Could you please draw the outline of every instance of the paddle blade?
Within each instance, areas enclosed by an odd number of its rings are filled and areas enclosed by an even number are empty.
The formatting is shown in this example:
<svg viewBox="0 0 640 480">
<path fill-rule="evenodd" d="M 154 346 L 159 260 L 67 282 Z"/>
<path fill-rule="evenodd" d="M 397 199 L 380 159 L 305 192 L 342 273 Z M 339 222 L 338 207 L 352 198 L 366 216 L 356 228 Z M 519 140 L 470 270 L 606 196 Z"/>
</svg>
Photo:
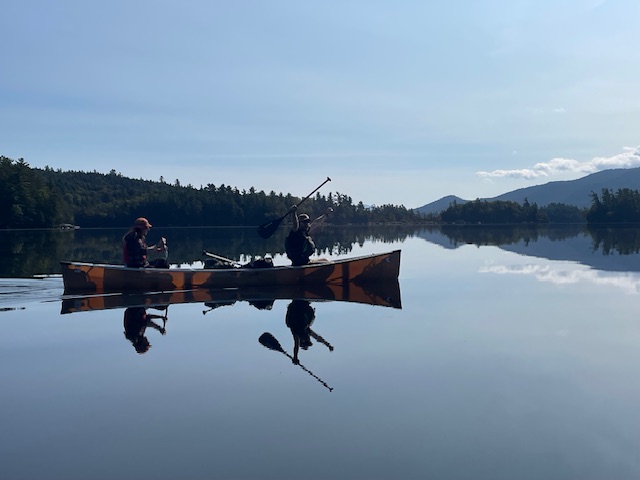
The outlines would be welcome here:
<svg viewBox="0 0 640 480">
<path fill-rule="evenodd" d="M 257 232 L 260 237 L 266 239 L 272 236 L 278 228 L 279 226 L 286 216 L 286 215 L 279 218 L 268 222 L 257 227 Z"/>
<path fill-rule="evenodd" d="M 259 343 L 268 348 L 275 351 L 284 352 L 284 350 L 276 338 L 271 334 L 265 331 L 259 338 Z"/>
</svg>

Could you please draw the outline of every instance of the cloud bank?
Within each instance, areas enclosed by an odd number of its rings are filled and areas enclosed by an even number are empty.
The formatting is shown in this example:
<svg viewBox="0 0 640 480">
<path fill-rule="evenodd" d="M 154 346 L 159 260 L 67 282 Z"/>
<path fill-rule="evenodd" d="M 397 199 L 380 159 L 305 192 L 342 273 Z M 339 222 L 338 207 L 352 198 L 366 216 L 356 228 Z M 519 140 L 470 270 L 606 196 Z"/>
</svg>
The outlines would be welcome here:
<svg viewBox="0 0 640 480">
<path fill-rule="evenodd" d="M 624 147 L 624 152 L 610 157 L 596 157 L 589 161 L 585 162 L 581 162 L 573 159 L 559 158 L 555 158 L 549 161 L 536 164 L 531 168 L 524 169 L 484 171 L 476 172 L 476 175 L 484 179 L 500 178 L 504 177 L 513 178 L 521 178 L 529 180 L 552 177 L 552 176 L 565 173 L 584 174 L 589 174 L 608 169 L 621 168 L 631 168 L 640 166 L 640 146 L 636 147 Z"/>
</svg>

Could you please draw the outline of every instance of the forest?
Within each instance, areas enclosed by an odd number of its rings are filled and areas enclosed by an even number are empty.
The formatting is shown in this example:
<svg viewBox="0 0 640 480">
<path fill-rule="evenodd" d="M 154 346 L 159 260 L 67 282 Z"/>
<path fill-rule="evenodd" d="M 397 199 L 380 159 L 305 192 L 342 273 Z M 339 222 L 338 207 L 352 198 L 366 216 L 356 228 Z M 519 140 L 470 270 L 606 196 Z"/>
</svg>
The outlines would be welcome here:
<svg viewBox="0 0 640 480">
<path fill-rule="evenodd" d="M 257 226 L 281 216 L 302 199 L 288 194 L 258 191 L 254 188 L 240 191 L 233 186 L 208 184 L 199 188 L 181 185 L 177 179 L 172 185 L 161 178 L 157 181 L 128 178 L 113 170 L 109 173 L 55 170 L 49 167 L 43 169 L 33 168 L 23 159 L 14 160 L 0 155 L 0 229 L 51 228 L 65 224 L 78 225 L 84 228 L 101 227 L 127 227 L 135 217 L 146 216 L 155 224 L 168 227 L 205 226 Z M 365 206 L 362 201 L 356 202 L 347 194 L 330 192 L 325 195 L 319 192 L 306 201 L 303 208 L 313 218 L 333 209 L 326 222 L 333 225 L 436 224 L 492 224 L 629 223 L 640 222 L 640 191 L 624 188 L 614 191 L 604 188 L 601 194 L 592 193 L 592 206 L 588 209 L 557 203 L 541 206 L 524 199 L 522 204 L 511 201 L 490 201 L 479 199 L 463 203 L 454 202 L 445 210 L 437 214 L 422 215 L 401 205 Z"/>
<path fill-rule="evenodd" d="M 449 207 L 438 215 L 427 215 L 427 220 L 439 224 L 536 224 L 559 223 L 585 223 L 585 212 L 577 206 L 553 203 L 540 208 L 536 203 L 531 203 L 525 198 L 522 204 L 512 201 L 490 201 L 478 199 L 464 203 L 453 202 Z"/>
<path fill-rule="evenodd" d="M 592 203 L 586 217 L 588 223 L 636 223 L 640 222 L 640 191 L 624 188 L 613 191 L 603 188 L 600 196 L 595 193 L 591 193 Z"/>
<path fill-rule="evenodd" d="M 290 194 L 259 191 L 253 188 L 240 191 L 233 186 L 208 184 L 199 188 L 181 185 L 179 181 L 169 185 L 162 177 L 157 181 L 128 178 L 113 170 L 109 173 L 55 170 L 49 167 L 43 169 L 33 168 L 23 159 L 14 160 L 0 155 L 0 228 L 50 228 L 65 224 L 77 225 L 83 227 L 127 227 L 137 217 L 146 216 L 152 223 L 168 227 L 193 226 L 256 226 L 283 215 L 301 199 Z M 304 211 L 314 218 L 333 208 L 326 223 L 341 225 L 406 224 L 418 223 L 423 220 L 423 216 L 401 205 L 365 206 L 362 201 L 356 203 L 349 195 L 337 192 L 324 195 L 319 192 L 304 203 Z"/>
</svg>

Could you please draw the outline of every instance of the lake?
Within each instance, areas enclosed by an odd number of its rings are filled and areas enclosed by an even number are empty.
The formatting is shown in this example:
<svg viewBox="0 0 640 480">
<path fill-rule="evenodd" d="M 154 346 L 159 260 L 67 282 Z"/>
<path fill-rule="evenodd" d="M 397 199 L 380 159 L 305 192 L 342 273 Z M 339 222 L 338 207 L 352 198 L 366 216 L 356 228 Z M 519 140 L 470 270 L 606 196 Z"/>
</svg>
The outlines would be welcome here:
<svg viewBox="0 0 640 480">
<path fill-rule="evenodd" d="M 315 235 L 322 257 L 335 258 L 402 249 L 399 285 L 402 305 L 376 305 L 364 302 L 312 301 L 311 345 L 298 351 L 299 365 L 292 362 L 294 340 L 286 319 L 293 300 L 285 298 L 260 303 L 213 295 L 167 302 L 151 296 L 146 304 L 155 324 L 143 333 L 151 346 L 140 354 L 123 325 L 134 299 L 124 296 L 95 300 L 64 299 L 59 260 L 119 261 L 121 230 L 40 231 L 0 232 L 0 371 L 1 395 L 0 478 L 7 479 L 302 479 L 635 479 L 640 478 L 640 385 L 637 381 L 640 364 L 640 228 L 591 229 L 579 225 L 560 228 L 473 227 L 326 229 Z M 266 241 L 255 237 L 255 229 L 152 229 L 149 242 L 167 236 L 171 263 L 198 266 L 204 249 L 240 261 L 267 254 L 283 265 L 283 231 Z M 258 341 L 265 332 L 282 347 L 278 350 Z"/>
</svg>

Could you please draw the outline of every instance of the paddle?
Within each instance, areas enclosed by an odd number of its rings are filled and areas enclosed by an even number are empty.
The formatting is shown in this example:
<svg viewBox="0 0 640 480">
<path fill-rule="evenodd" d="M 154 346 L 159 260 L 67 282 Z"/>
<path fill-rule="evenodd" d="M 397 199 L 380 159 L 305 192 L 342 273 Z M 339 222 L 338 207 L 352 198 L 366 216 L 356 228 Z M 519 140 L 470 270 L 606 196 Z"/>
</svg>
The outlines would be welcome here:
<svg viewBox="0 0 640 480">
<path fill-rule="evenodd" d="M 147 248 L 147 252 L 155 252 L 156 255 L 160 254 L 157 252 L 162 252 L 163 257 L 161 258 L 158 257 L 151 261 L 149 261 L 149 266 L 153 268 L 170 268 L 168 261 L 168 249 L 167 242 L 165 237 L 161 237 L 161 238 L 156 244 L 152 246 Z"/>
<path fill-rule="evenodd" d="M 334 347 L 320 335 L 315 332 L 310 328 L 309 327 L 309 332 L 310 336 L 320 343 L 321 343 L 326 346 L 329 350 L 329 351 L 333 351 Z"/>
<path fill-rule="evenodd" d="M 259 338 L 259 343 L 271 350 L 277 351 L 287 356 L 290 360 L 294 361 L 293 357 L 286 352 L 282 347 L 278 341 L 271 333 L 265 332 Z M 333 388 L 328 386 L 325 382 L 314 374 L 301 364 L 297 363 L 302 369 L 318 381 L 331 392 Z"/>
<path fill-rule="evenodd" d="M 334 211 L 332 207 L 328 207 L 325 213 L 322 215 L 313 220 L 310 225 L 309 231 L 310 233 L 322 226 L 323 226 L 330 213 Z"/>
<path fill-rule="evenodd" d="M 225 257 L 220 256 L 204 250 L 203 255 L 232 265 L 241 266 L 241 263 Z"/>
<path fill-rule="evenodd" d="M 275 232 L 283 220 L 291 213 L 291 208 L 286 214 L 278 218 L 265 223 L 257 227 L 257 232 L 259 236 L 265 239 L 271 237 Z M 331 180 L 328 176 L 327 179 L 315 189 L 308 195 L 301 200 L 295 207 L 298 207 L 305 201 L 309 198 L 324 185 Z"/>
</svg>

